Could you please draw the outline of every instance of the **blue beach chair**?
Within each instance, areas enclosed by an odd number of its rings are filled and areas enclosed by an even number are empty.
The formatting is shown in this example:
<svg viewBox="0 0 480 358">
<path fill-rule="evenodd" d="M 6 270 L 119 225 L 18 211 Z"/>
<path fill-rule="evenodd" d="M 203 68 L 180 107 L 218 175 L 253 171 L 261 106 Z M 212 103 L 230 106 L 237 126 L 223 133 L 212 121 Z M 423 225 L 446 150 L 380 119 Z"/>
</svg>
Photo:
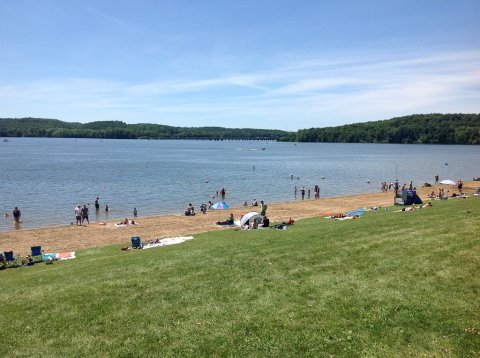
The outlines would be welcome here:
<svg viewBox="0 0 480 358">
<path fill-rule="evenodd" d="M 141 237 L 136 236 L 131 238 L 132 248 L 133 249 L 139 249 L 143 248 L 143 244 L 140 238 Z"/>
<path fill-rule="evenodd" d="M 14 255 L 13 251 L 7 251 L 9 252 L 4 252 L 5 259 L 7 262 L 7 267 L 13 268 L 19 266 L 17 260 Z"/>
<path fill-rule="evenodd" d="M 43 261 L 42 254 L 41 246 L 35 246 L 31 247 L 31 257 L 34 262 L 41 262 Z"/>
</svg>

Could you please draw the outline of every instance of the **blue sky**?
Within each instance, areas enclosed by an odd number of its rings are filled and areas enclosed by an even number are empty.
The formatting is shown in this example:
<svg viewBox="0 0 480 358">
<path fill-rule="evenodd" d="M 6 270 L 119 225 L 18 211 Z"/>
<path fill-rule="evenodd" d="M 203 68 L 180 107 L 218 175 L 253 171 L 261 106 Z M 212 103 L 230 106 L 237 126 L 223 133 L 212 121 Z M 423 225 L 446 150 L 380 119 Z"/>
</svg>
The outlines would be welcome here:
<svg viewBox="0 0 480 358">
<path fill-rule="evenodd" d="M 416 113 L 480 113 L 480 0 L 384 1 L 355 0 L 323 1 L 244 0 L 240 1 L 128 0 L 5 0 L 0 2 L 0 117 L 38 117 L 85 123 L 100 120 L 120 120 L 129 123 L 154 123 L 178 126 L 220 126 L 234 128 L 260 128 L 292 130 L 385 119 Z"/>
</svg>

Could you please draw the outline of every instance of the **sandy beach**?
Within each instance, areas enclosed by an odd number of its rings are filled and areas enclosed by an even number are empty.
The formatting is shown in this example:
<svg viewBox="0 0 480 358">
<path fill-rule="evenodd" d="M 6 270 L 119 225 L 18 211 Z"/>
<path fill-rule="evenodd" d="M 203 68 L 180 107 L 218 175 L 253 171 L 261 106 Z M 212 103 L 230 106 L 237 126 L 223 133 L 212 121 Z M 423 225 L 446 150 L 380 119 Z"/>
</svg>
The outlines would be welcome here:
<svg viewBox="0 0 480 358">
<path fill-rule="evenodd" d="M 230 229 L 215 224 L 218 220 L 225 220 L 232 212 L 237 220 L 244 214 L 250 211 L 259 211 L 259 208 L 245 208 L 241 207 L 224 210 L 210 210 L 206 214 L 198 213 L 194 216 L 189 217 L 177 215 L 142 217 L 136 218 L 137 226 L 116 227 L 114 221 L 101 224 L 92 222 L 88 225 L 81 226 L 69 225 L 43 228 L 15 230 L 12 221 L 12 231 L 0 232 L 0 251 L 8 251 L 13 250 L 15 254 L 25 255 L 30 253 L 30 247 L 40 245 L 45 252 L 60 252 L 71 251 L 114 244 L 129 245 L 132 236 L 140 236 L 143 242 L 159 238 L 192 235 L 209 231 Z M 274 204 L 268 203 L 268 198 L 262 198 L 268 205 L 267 215 L 270 219 L 271 223 L 287 221 L 290 217 L 295 220 L 324 215 L 328 213 L 337 213 L 362 208 L 391 206 L 393 202 L 393 192 L 372 193 L 338 197 L 303 200 Z M 426 195 L 432 191 L 438 192 L 439 185 L 430 188 L 422 187 L 417 189 L 417 193 L 425 203 Z M 480 182 L 464 182 L 463 191 L 471 196 L 475 188 L 480 187 Z M 456 186 L 443 186 L 445 191 L 456 192 Z"/>
</svg>

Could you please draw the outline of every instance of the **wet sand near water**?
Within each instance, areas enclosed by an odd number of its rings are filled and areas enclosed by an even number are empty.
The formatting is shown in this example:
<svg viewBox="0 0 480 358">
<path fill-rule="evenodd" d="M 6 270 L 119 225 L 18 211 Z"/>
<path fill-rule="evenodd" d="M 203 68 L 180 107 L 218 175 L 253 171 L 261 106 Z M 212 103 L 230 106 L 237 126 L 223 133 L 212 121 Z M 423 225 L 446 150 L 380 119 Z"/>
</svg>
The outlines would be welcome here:
<svg viewBox="0 0 480 358">
<path fill-rule="evenodd" d="M 8 251 L 13 250 L 15 254 L 25 255 L 30 253 L 31 246 L 41 246 L 44 252 L 57 252 L 76 251 L 82 249 L 117 244 L 121 246 L 130 246 L 131 236 L 139 236 L 145 242 L 159 238 L 182 236 L 187 236 L 210 231 L 232 229 L 216 225 L 216 221 L 222 221 L 228 218 L 229 214 L 233 213 L 236 220 L 249 211 L 260 211 L 260 208 L 246 208 L 241 207 L 224 210 L 209 210 L 205 215 L 198 211 L 197 215 L 189 217 L 178 215 L 139 217 L 134 220 L 139 223 L 133 226 L 115 227 L 116 220 L 102 224 L 92 222 L 88 225 L 83 226 L 69 225 L 35 229 L 13 230 L 14 225 L 12 222 L 12 231 L 0 232 L 0 251 Z M 270 204 L 267 198 L 259 198 L 266 201 L 268 206 L 267 213 L 271 223 L 288 221 L 290 217 L 295 220 L 312 217 L 323 216 L 329 213 L 342 213 L 360 208 L 383 207 L 393 205 L 393 191 L 385 193 L 381 192 L 329 198 L 299 200 L 292 202 Z M 438 194 L 438 188 L 442 186 L 451 193 L 457 192 L 456 186 L 437 185 L 429 188 L 425 187 L 417 188 L 417 193 L 424 202 L 429 201 L 425 196 L 433 190 Z M 464 182 L 463 191 L 471 196 L 475 188 L 480 187 L 480 182 Z"/>
</svg>

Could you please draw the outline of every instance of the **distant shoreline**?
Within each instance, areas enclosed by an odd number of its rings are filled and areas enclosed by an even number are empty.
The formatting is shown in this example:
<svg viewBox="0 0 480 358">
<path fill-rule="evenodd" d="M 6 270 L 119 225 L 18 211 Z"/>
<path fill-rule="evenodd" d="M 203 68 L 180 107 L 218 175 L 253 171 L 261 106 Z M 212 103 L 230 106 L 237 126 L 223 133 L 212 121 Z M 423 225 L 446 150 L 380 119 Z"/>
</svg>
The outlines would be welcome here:
<svg viewBox="0 0 480 358">
<path fill-rule="evenodd" d="M 142 123 L 130 124 L 120 121 L 99 121 L 87 123 L 66 122 L 55 119 L 35 118 L 0 118 L 0 137 L 44 137 L 118 139 L 184 139 L 207 140 L 272 140 L 286 142 L 347 143 L 369 143 L 412 144 L 416 143 L 429 144 L 462 144 L 471 145 L 480 144 L 480 138 L 478 134 L 478 121 L 480 115 L 475 113 L 457 113 L 453 114 L 431 113 L 429 114 L 414 114 L 377 121 L 361 122 L 330 127 L 302 129 L 293 132 L 274 129 L 238 128 L 214 127 L 179 127 L 150 123 Z"/>
</svg>

